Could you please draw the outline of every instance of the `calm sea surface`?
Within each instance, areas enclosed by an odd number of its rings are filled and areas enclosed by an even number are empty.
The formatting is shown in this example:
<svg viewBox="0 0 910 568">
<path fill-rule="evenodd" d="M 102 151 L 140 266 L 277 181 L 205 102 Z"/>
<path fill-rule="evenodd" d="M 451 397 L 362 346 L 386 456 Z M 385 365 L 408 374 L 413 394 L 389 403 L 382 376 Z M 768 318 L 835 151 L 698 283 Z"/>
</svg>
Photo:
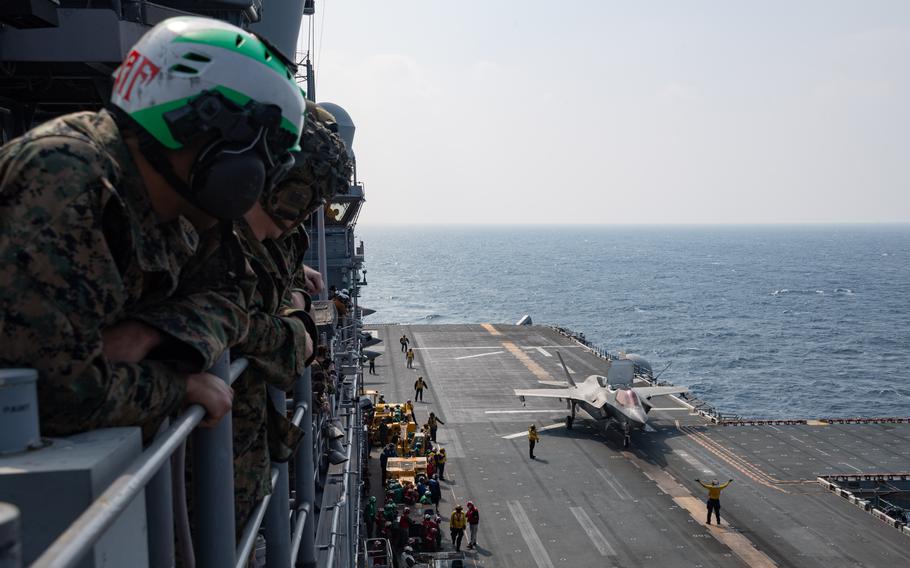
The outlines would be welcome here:
<svg viewBox="0 0 910 568">
<path fill-rule="evenodd" d="M 910 226 L 604 228 L 368 227 L 357 230 L 366 244 L 368 283 L 360 304 L 378 310 L 366 323 L 513 323 L 528 313 L 535 323 L 557 324 L 581 332 L 591 341 L 615 352 L 622 350 L 646 356 L 656 371 L 672 364 L 662 378 L 688 386 L 722 412 L 764 418 L 878 416 L 910 416 Z"/>
</svg>

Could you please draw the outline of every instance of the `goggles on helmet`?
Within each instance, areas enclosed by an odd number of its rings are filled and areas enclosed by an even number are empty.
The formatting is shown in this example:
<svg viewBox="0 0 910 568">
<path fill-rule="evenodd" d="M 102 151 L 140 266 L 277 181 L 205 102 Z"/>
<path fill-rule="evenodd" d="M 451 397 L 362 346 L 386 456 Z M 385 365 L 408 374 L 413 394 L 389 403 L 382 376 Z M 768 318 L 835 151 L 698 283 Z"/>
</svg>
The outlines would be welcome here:
<svg viewBox="0 0 910 568">
<path fill-rule="evenodd" d="M 301 224 L 320 207 L 329 202 L 336 193 L 348 193 L 351 173 L 351 165 L 344 143 L 321 122 L 308 120 L 300 143 L 301 151 L 295 155 L 297 162 L 281 183 L 274 186 L 260 197 L 260 202 L 266 212 L 276 223 L 289 229 Z M 311 116 L 316 116 L 315 110 Z"/>
<path fill-rule="evenodd" d="M 271 190 L 260 199 L 263 209 L 274 220 L 289 230 L 301 224 L 313 213 L 326 203 L 325 199 L 315 187 L 316 185 L 298 177 L 292 177 L 283 180 L 280 186 L 274 185 Z"/>
</svg>

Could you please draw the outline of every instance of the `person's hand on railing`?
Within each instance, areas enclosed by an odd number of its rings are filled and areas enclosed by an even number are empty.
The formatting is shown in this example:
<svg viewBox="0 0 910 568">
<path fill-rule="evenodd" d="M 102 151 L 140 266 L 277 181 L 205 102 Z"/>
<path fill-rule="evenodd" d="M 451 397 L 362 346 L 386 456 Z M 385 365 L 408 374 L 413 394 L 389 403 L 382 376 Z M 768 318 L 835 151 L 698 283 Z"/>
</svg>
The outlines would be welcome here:
<svg viewBox="0 0 910 568">
<path fill-rule="evenodd" d="M 313 296 L 317 296 L 324 290 L 324 284 L 322 276 L 319 271 L 305 265 L 303 266 L 304 272 L 304 277 L 305 281 L 304 286 L 307 292 Z"/>
<path fill-rule="evenodd" d="M 156 329 L 142 322 L 134 320 L 125 320 L 105 328 L 102 332 L 103 353 L 106 358 L 113 362 L 138 363 L 146 358 L 149 352 L 161 342 L 162 338 L 161 333 Z"/>
<path fill-rule="evenodd" d="M 187 381 L 185 401 L 187 405 L 200 404 L 206 411 L 206 415 L 200 424 L 203 427 L 209 428 L 213 427 L 231 410 L 234 393 L 233 389 L 218 377 L 209 373 L 198 373 L 189 375 Z"/>
</svg>

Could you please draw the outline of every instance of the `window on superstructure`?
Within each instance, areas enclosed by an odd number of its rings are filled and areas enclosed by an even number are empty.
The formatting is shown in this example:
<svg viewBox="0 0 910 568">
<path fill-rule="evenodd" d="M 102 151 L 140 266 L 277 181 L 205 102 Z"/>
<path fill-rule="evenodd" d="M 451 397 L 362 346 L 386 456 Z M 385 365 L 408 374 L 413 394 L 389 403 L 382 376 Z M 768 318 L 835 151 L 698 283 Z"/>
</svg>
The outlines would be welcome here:
<svg viewBox="0 0 910 568">
<path fill-rule="evenodd" d="M 326 206 L 325 213 L 326 221 L 332 223 L 341 223 L 344 219 L 347 212 L 350 206 L 350 202 L 332 202 Z"/>
</svg>

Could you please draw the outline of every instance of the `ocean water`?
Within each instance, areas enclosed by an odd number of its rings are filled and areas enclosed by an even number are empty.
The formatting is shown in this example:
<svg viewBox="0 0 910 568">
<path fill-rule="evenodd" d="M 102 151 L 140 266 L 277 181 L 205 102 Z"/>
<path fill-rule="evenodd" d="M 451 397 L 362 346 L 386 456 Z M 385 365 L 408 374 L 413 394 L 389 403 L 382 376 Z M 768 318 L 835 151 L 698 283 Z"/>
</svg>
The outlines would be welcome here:
<svg viewBox="0 0 910 568">
<path fill-rule="evenodd" d="M 528 313 L 535 323 L 553 323 L 585 334 L 587 339 L 614 352 L 623 351 L 645 355 L 656 372 L 669 365 L 662 378 L 687 386 L 721 412 L 763 418 L 886 416 L 910 416 L 910 226 L 642 227 L 358 227 L 358 236 L 365 241 L 368 282 L 360 304 L 378 310 L 366 323 L 513 323 Z"/>
</svg>

